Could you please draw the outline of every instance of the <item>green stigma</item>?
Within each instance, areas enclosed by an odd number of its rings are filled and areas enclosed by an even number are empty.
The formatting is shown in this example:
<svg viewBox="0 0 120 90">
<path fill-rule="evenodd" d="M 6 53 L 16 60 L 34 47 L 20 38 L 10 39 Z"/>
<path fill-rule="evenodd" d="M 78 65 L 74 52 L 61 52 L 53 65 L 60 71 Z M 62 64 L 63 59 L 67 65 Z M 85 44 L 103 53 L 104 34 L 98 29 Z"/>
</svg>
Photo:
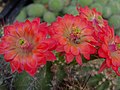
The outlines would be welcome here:
<svg viewBox="0 0 120 90">
<path fill-rule="evenodd" d="M 24 40 L 22 39 L 20 39 L 19 42 L 20 45 L 23 45 L 24 44 Z"/>
<path fill-rule="evenodd" d="M 102 16 L 98 16 L 98 19 L 101 20 L 102 20 Z"/>
<path fill-rule="evenodd" d="M 73 32 L 74 34 L 78 34 L 82 32 L 81 31 L 79 28 L 73 28 L 74 31 Z"/>
<path fill-rule="evenodd" d="M 120 44 L 117 45 L 120 50 Z"/>
<path fill-rule="evenodd" d="M 82 32 L 81 31 L 80 29 L 76 28 L 75 32 L 78 33 Z"/>
</svg>

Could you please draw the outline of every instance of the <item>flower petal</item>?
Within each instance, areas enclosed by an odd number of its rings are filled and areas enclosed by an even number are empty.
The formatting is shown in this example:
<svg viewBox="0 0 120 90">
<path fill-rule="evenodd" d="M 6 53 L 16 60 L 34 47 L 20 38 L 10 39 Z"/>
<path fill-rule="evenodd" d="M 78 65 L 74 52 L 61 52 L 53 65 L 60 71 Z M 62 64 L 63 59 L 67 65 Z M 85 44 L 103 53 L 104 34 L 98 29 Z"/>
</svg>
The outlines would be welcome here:
<svg viewBox="0 0 120 90">
<path fill-rule="evenodd" d="M 98 51 L 99 56 L 105 58 L 107 55 L 101 47 Z"/>
<path fill-rule="evenodd" d="M 74 57 L 74 54 L 73 56 L 70 52 L 69 54 L 65 54 L 67 64 L 68 63 L 69 63 L 73 61 Z"/>
<path fill-rule="evenodd" d="M 26 61 L 27 63 L 30 68 L 36 68 L 37 66 L 37 62 L 36 57 L 35 59 L 33 55 L 33 57 L 28 56 L 26 59 Z"/>
<path fill-rule="evenodd" d="M 20 67 L 20 59 L 18 55 L 11 61 L 10 60 L 10 65 L 13 73 L 19 69 Z"/>
<path fill-rule="evenodd" d="M 82 53 L 84 57 L 88 60 L 90 60 L 90 54 L 86 53 Z"/>
<path fill-rule="evenodd" d="M 64 47 L 65 52 L 68 53 L 70 52 L 71 46 L 68 44 L 67 43 Z"/>
<path fill-rule="evenodd" d="M 80 49 L 80 52 L 83 53 L 94 54 L 96 51 L 95 47 L 90 44 L 86 42 L 83 43 L 79 45 Z"/>
<path fill-rule="evenodd" d="M 59 52 L 63 52 L 64 51 L 64 47 L 61 45 L 57 45 L 56 51 Z"/>
<path fill-rule="evenodd" d="M 8 51 L 8 52 L 4 54 L 4 57 L 6 61 L 10 61 L 14 59 L 16 57 L 17 53 L 15 50 L 12 50 Z"/>
<path fill-rule="evenodd" d="M 45 65 L 46 63 L 46 58 L 44 56 L 43 58 L 39 58 L 38 61 L 38 66 Z"/>
<path fill-rule="evenodd" d="M 71 53 L 74 55 L 78 55 L 79 53 L 79 48 L 75 47 L 76 46 L 71 46 Z"/>
<path fill-rule="evenodd" d="M 80 65 L 82 65 L 82 59 L 80 55 L 77 55 L 76 57 L 75 55 L 77 63 Z"/>
<path fill-rule="evenodd" d="M 48 44 L 44 43 L 43 43 L 39 44 L 40 45 L 36 48 L 40 51 L 38 52 L 46 52 L 44 51 L 48 50 Z"/>
<path fill-rule="evenodd" d="M 59 43 L 62 45 L 68 44 L 67 43 L 67 39 L 62 37 L 59 39 Z"/>
<path fill-rule="evenodd" d="M 54 54 L 52 52 L 48 51 L 45 53 L 46 55 L 45 54 L 46 58 L 47 61 L 52 61 L 56 60 L 56 58 Z"/>
<path fill-rule="evenodd" d="M 34 76 L 36 74 L 37 70 L 37 68 L 32 68 L 30 72 L 29 70 L 28 73 L 32 76 Z"/>
<path fill-rule="evenodd" d="M 100 70 L 97 72 L 100 73 L 106 68 L 107 68 L 106 63 L 106 61 L 104 61 L 100 67 Z"/>
</svg>

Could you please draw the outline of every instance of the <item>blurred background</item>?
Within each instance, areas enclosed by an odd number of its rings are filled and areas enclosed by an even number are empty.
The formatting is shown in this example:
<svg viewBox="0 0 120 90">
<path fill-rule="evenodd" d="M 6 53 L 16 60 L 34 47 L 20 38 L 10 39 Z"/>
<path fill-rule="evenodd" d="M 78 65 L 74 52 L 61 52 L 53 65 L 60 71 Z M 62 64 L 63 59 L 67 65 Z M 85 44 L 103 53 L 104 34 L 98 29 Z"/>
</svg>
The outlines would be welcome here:
<svg viewBox="0 0 120 90">
<path fill-rule="evenodd" d="M 34 78 L 29 76 L 26 72 L 24 72 L 20 74 L 16 73 L 12 74 L 10 70 L 9 64 L 5 62 L 2 55 L 0 57 L 0 90 L 120 90 L 120 77 L 119 77 L 110 69 L 106 70 L 100 74 L 97 73 L 101 64 L 103 60 L 102 59 L 98 62 L 97 60 L 91 61 L 88 63 L 86 63 L 81 66 L 78 65 L 74 62 L 70 64 L 67 65 L 63 59 L 63 57 L 61 57 L 60 61 L 57 61 L 53 64 L 49 62 L 47 64 L 44 68 L 39 69 L 39 70 Z M 48 22 L 49 26 L 52 22 L 54 22 L 58 16 L 64 16 L 65 14 L 69 14 L 78 15 L 78 13 L 76 9 L 76 5 L 79 5 L 83 7 L 87 6 L 91 8 L 91 9 L 96 7 L 97 11 L 101 12 L 104 19 L 108 20 L 110 26 L 114 27 L 116 35 L 120 35 L 120 0 L 0 0 L 0 36 L 4 35 L 3 34 L 3 29 L 4 25 L 8 25 L 16 21 L 16 20 L 21 22 L 26 20 L 26 19 L 30 20 L 30 21 L 36 17 L 40 17 L 42 22 Z"/>
<path fill-rule="evenodd" d="M 120 0 L 33 0 L 33 2 L 32 2 L 28 5 L 24 6 L 18 15 L 15 20 L 22 21 L 26 20 L 27 19 L 31 20 L 35 17 L 40 17 L 42 21 L 45 21 L 49 23 L 54 22 L 57 16 L 63 16 L 65 14 L 70 14 L 77 15 L 78 13 L 76 9 L 76 5 L 79 5 L 83 7 L 86 6 L 90 7 L 92 10 L 92 8 L 96 8 L 96 10 L 102 13 L 103 17 L 103 18 L 107 19 L 110 25 L 115 27 L 113 28 L 115 29 L 117 34 L 120 34 L 119 32 L 120 24 L 119 26 L 120 22 Z"/>
</svg>

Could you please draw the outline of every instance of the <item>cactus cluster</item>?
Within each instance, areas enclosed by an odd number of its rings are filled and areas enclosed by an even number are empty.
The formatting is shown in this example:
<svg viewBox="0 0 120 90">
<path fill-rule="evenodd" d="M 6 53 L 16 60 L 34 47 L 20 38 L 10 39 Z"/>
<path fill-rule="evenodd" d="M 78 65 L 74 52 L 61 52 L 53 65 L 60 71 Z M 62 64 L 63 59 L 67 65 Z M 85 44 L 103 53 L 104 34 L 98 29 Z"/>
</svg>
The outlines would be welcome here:
<svg viewBox="0 0 120 90">
<path fill-rule="evenodd" d="M 21 10 L 21 11 L 16 18 L 16 20 L 21 21 L 23 21 L 27 19 L 31 20 L 35 17 L 40 17 L 42 21 L 45 21 L 49 23 L 49 24 L 56 20 L 56 17 L 59 16 L 64 16 L 62 15 L 69 13 L 67 14 L 72 14 L 77 15 L 78 13 L 76 7 L 77 0 L 33 0 L 33 3 L 30 4 L 24 7 L 25 8 Z"/>
<path fill-rule="evenodd" d="M 53 79 L 54 84 L 56 81 L 57 83 L 56 86 L 54 86 L 55 89 L 53 90 L 65 90 L 63 89 L 70 90 L 118 90 L 120 89 L 119 85 L 116 84 L 119 82 L 120 77 L 119 77 L 112 72 L 111 69 L 109 69 L 105 71 L 100 74 L 98 74 L 99 67 L 101 63 L 102 62 L 97 62 L 97 60 L 92 60 L 94 61 L 89 61 L 91 62 L 86 63 L 82 66 L 76 65 L 72 66 L 74 65 L 65 65 L 64 67 L 64 71 L 60 73 L 62 73 L 66 72 L 67 75 L 64 78 L 62 82 L 57 82 L 56 78 L 54 81 Z M 56 68 L 56 71 L 60 69 Z M 58 78 L 56 76 L 58 75 L 54 76 L 54 77 Z"/>
<path fill-rule="evenodd" d="M 74 66 L 70 64 L 68 65 L 65 64 L 62 60 L 62 58 L 59 59 L 62 61 L 56 61 L 53 65 L 49 63 L 48 68 L 47 66 L 44 68 L 39 70 L 37 75 L 35 76 L 37 77 L 32 78 L 28 75 L 25 73 L 20 75 L 16 75 L 14 82 L 12 83 L 13 87 L 17 90 L 20 90 L 20 88 L 22 88 L 21 90 L 67 90 L 120 90 L 120 87 L 118 83 L 120 82 L 120 77 L 116 76 L 110 69 L 108 70 L 106 70 L 102 73 L 98 75 L 99 65 L 100 67 L 101 62 L 97 62 L 97 60 L 90 61 L 89 63 L 85 63 L 83 66 L 75 65 Z M 116 33 L 120 35 L 120 0 L 33 0 L 33 3 L 28 5 L 24 7 L 16 18 L 16 20 L 21 21 L 23 21 L 27 19 L 31 20 L 35 17 L 41 17 L 41 20 L 50 23 L 54 22 L 57 16 L 62 16 L 65 14 L 70 14 L 77 15 L 78 13 L 76 7 L 76 5 L 83 6 L 81 7 L 88 6 L 91 8 L 95 8 L 102 13 L 103 17 L 104 18 L 108 20 L 110 25 L 115 27 Z M 2 90 L 7 90 L 5 86 L 4 88 L 5 80 L 0 86 L 0 90 L 2 87 Z M 47 69 L 50 69 L 51 72 L 47 72 L 50 71 Z M 71 63 L 74 64 L 76 63 Z M 13 75 L 12 78 L 13 80 Z M 1 84 L 1 79 L 0 82 Z"/>
</svg>

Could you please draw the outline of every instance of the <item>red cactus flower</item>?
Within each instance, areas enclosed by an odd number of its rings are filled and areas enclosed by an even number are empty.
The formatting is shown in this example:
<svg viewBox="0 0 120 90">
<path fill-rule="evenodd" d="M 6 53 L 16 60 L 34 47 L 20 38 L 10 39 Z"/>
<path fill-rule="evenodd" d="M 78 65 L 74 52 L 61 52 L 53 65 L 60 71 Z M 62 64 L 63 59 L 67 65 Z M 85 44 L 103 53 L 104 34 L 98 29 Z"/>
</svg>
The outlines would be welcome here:
<svg viewBox="0 0 120 90">
<path fill-rule="evenodd" d="M 99 72 L 100 73 L 101 72 L 106 68 L 110 68 L 111 67 L 117 74 L 118 75 L 120 76 L 120 73 L 118 69 L 120 66 L 120 37 L 119 36 L 115 36 L 114 38 L 114 33 L 112 28 L 108 28 L 111 30 L 107 30 L 112 32 L 108 32 L 108 35 L 104 37 L 104 42 L 98 52 L 99 56 L 105 58 L 105 60 L 101 66 Z"/>
<path fill-rule="evenodd" d="M 19 73 L 24 70 L 28 72 L 31 76 L 34 76 L 39 66 L 44 65 L 45 65 L 46 61 L 48 60 L 52 60 L 52 61 L 56 59 L 52 52 L 51 53 L 50 49 L 55 46 L 54 45 L 52 40 L 46 38 L 48 28 L 47 27 L 46 23 L 41 23 L 40 25 L 40 20 L 38 17 L 31 22 L 29 20 L 25 20 L 27 21 L 20 23 L 21 22 L 17 22 L 12 25 L 6 26 L 4 30 L 4 35 L 1 39 L 0 46 L 0 54 L 2 54 L 4 55 L 4 59 L 8 62 L 10 62 L 10 67 L 11 65 L 12 72 L 18 71 Z"/>
<path fill-rule="evenodd" d="M 105 27 L 108 26 L 108 22 L 102 18 L 102 14 L 99 12 L 97 12 L 95 8 L 91 9 L 87 8 L 89 7 L 85 7 L 83 8 L 81 7 L 76 9 L 78 10 L 80 16 L 87 19 L 87 20 L 91 22 L 94 28 L 94 33 L 93 34 L 94 38 L 99 42 L 95 43 L 95 45 L 100 46 L 101 46 L 101 45 L 103 41 L 101 40 L 103 40 L 102 37 L 104 37 L 107 31 Z"/>
<path fill-rule="evenodd" d="M 79 7 L 81 8 L 77 8 L 80 15 L 85 18 L 89 21 L 90 21 L 95 25 L 99 25 L 97 26 L 103 27 L 106 22 L 107 24 L 106 20 L 103 19 L 101 13 L 96 11 L 96 9 L 95 8 L 91 9 L 87 8 L 89 7 L 83 7 L 85 8 Z"/>
<path fill-rule="evenodd" d="M 96 42 L 94 38 L 92 36 L 93 30 L 91 23 L 87 22 L 86 19 L 83 18 L 79 16 L 75 16 L 69 15 L 68 14 L 63 17 L 64 18 L 59 17 L 58 16 L 57 21 L 54 22 L 50 27 L 50 33 L 51 37 L 57 41 L 58 42 L 57 49 L 55 49 L 59 52 L 65 52 L 66 60 L 67 63 L 73 62 L 72 61 L 74 58 L 75 57 L 77 62 L 81 65 L 82 63 L 81 57 L 82 55 L 87 59 L 89 60 L 90 58 L 90 54 L 92 54 L 96 52 L 96 50 L 92 44 L 89 42 L 93 41 L 91 42 Z"/>
</svg>

